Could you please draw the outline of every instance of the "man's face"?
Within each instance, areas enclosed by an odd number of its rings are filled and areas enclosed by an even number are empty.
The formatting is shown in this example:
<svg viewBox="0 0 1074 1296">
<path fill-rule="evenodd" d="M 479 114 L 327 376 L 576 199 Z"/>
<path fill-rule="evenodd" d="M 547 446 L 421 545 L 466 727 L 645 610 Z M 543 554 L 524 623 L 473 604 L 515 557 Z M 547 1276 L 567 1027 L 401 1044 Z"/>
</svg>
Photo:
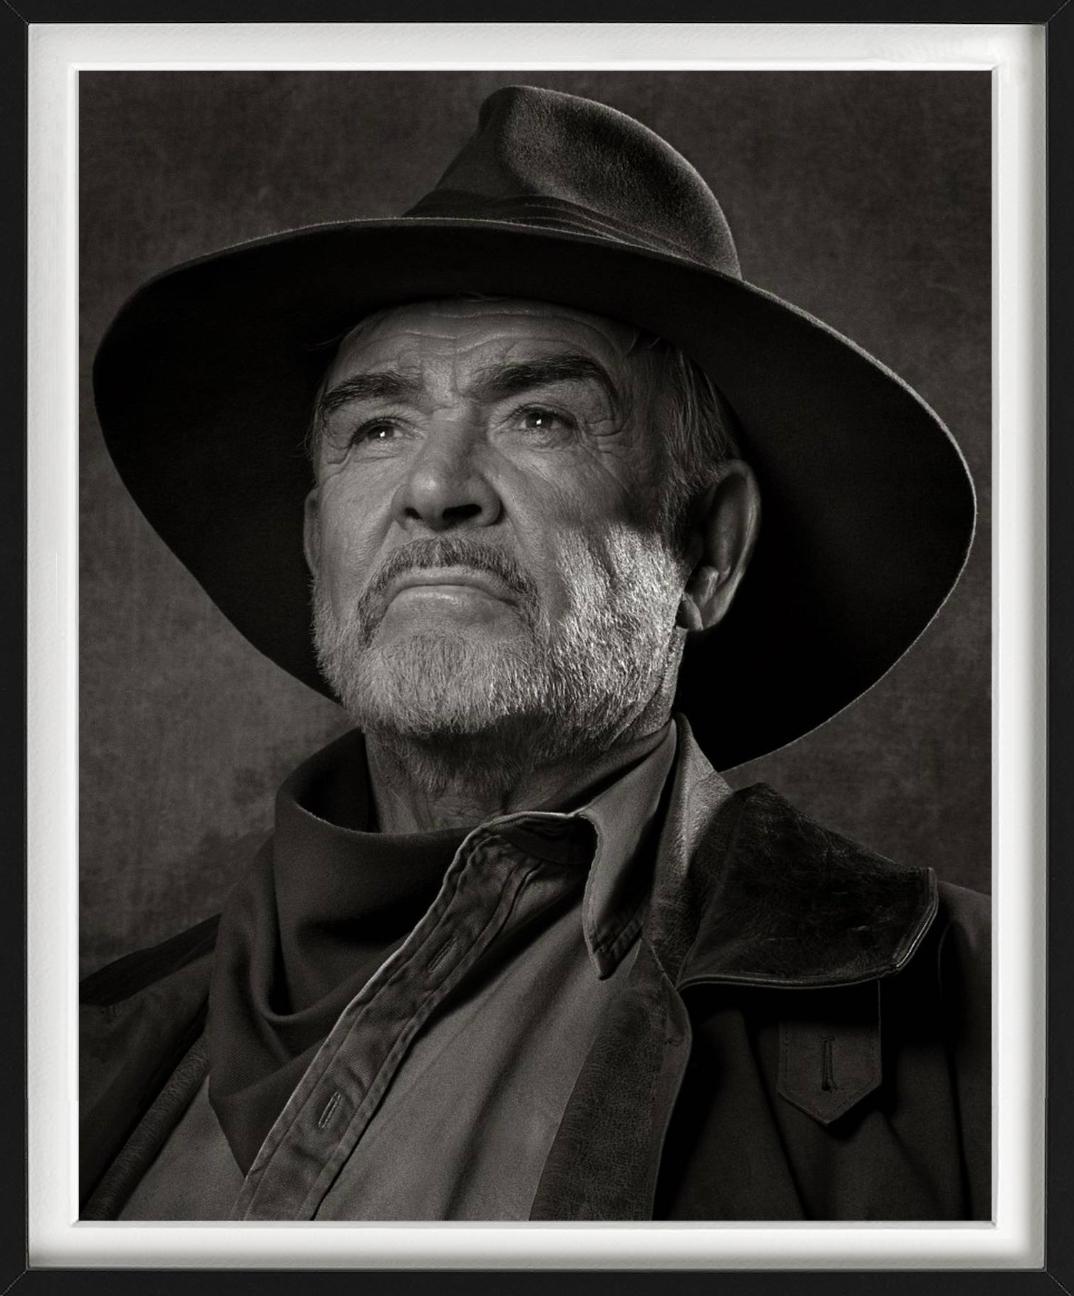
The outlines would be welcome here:
<svg viewBox="0 0 1074 1296">
<path fill-rule="evenodd" d="M 668 699 L 682 645 L 674 622 L 683 583 L 682 567 L 657 521 L 663 463 L 650 363 L 630 353 L 634 331 L 595 316 L 535 302 L 452 300 L 397 308 L 365 321 L 345 339 L 323 385 L 316 456 L 317 483 L 307 506 L 307 552 L 315 577 L 315 631 L 323 669 L 355 720 L 367 730 L 423 738 L 487 735 L 538 747 L 544 759 L 611 741 L 635 729 L 648 709 Z"/>
</svg>

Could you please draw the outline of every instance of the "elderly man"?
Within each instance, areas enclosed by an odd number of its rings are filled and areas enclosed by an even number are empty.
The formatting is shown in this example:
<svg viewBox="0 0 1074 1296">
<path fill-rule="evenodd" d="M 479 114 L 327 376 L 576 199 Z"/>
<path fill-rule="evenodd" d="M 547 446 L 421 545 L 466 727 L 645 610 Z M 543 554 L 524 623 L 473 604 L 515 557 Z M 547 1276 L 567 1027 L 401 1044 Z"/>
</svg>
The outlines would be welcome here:
<svg viewBox="0 0 1074 1296">
<path fill-rule="evenodd" d="M 94 975 L 83 988 L 83 1217 L 130 1219 L 958 1219 L 990 1216 L 988 938 L 982 898 L 888 862 L 810 822 L 763 785 L 735 794 L 714 769 L 789 741 L 847 705 L 891 665 L 930 619 L 959 572 L 972 531 L 973 495 L 958 451 L 934 415 L 894 376 L 821 324 L 742 281 L 729 229 L 705 182 L 661 139 L 611 108 L 548 91 L 515 86 L 487 100 L 476 133 L 427 199 L 400 220 L 315 227 L 197 261 L 150 284 L 123 309 L 97 356 L 97 405 L 115 463 L 146 514 L 240 630 L 289 671 L 338 697 L 357 729 L 299 767 L 278 794 L 275 832 L 216 920 Z"/>
</svg>

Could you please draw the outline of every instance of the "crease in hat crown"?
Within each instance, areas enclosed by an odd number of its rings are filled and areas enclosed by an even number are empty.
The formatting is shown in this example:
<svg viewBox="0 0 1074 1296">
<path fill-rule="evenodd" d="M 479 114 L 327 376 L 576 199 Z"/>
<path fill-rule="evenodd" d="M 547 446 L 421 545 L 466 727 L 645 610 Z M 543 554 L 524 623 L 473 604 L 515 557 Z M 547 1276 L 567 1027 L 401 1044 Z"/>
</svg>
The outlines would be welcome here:
<svg viewBox="0 0 1074 1296">
<path fill-rule="evenodd" d="M 439 179 L 435 188 L 405 214 L 409 216 L 515 221 L 614 237 L 633 245 L 681 255 L 718 272 L 742 277 L 732 234 L 717 199 L 697 170 L 664 139 L 635 119 L 604 104 L 543 88 L 513 85 L 494 92 L 480 106 L 477 129 Z"/>
</svg>

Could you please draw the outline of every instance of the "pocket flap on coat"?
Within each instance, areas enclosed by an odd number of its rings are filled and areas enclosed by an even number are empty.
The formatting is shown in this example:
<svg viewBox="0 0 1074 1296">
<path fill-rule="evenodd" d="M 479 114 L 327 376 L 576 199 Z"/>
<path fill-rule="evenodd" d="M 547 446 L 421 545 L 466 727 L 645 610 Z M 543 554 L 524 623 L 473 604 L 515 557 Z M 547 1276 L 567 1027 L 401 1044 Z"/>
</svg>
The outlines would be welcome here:
<svg viewBox="0 0 1074 1296">
<path fill-rule="evenodd" d="M 871 982 L 862 986 L 846 987 L 812 996 L 809 1011 L 780 1022 L 778 1092 L 782 1097 L 825 1126 L 839 1119 L 879 1086 L 882 1078 L 882 1063 L 878 982 Z"/>
</svg>

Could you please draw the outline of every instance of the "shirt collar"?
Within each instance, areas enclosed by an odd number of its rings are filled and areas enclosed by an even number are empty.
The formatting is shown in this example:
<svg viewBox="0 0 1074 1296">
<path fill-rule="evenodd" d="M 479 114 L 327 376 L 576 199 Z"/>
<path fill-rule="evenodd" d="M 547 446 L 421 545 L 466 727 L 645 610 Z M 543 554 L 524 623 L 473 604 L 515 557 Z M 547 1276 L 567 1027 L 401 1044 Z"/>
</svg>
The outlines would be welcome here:
<svg viewBox="0 0 1074 1296">
<path fill-rule="evenodd" d="M 658 743 L 642 760 L 575 813 L 593 826 L 596 836 L 596 849 L 585 887 L 582 915 L 583 932 L 589 952 L 601 977 L 609 975 L 640 929 L 651 881 L 651 862 L 655 854 L 655 828 L 664 789 L 677 752 L 676 728 L 670 721 Z"/>
<path fill-rule="evenodd" d="M 676 725 L 670 720 L 660 731 L 635 744 L 624 765 L 610 760 L 603 771 L 602 789 L 571 811 L 524 811 L 494 818 L 474 828 L 471 834 L 497 832 L 535 856 L 561 861 L 571 856 L 583 867 L 588 867 L 581 917 L 584 943 L 599 978 L 604 979 L 613 972 L 641 929 L 650 888 L 658 834 L 658 815 L 677 747 Z M 594 840 L 587 845 L 576 829 L 584 823 L 592 830 Z"/>
</svg>

